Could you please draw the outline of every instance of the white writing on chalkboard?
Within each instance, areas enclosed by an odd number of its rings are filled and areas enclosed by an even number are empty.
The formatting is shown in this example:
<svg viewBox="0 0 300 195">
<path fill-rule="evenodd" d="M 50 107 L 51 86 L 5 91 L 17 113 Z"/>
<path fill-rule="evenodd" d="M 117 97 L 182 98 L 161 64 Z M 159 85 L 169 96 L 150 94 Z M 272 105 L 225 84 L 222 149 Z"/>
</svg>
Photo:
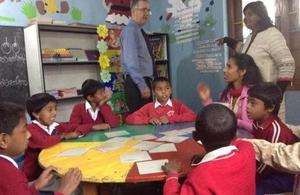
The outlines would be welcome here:
<svg viewBox="0 0 300 195">
<path fill-rule="evenodd" d="M 22 87 L 23 86 L 28 86 L 28 82 L 27 80 L 23 80 L 18 77 L 20 76 L 15 76 L 17 77 L 13 80 L 5 79 L 0 79 L 0 88 L 9 87 L 13 87 L 18 86 Z"/>
<path fill-rule="evenodd" d="M 26 62 L 26 58 L 23 56 L 19 56 L 15 55 L 17 56 L 12 56 L 8 57 L 4 56 L 5 57 L 0 57 L 0 63 L 10 63 L 19 62 L 24 63 Z"/>
</svg>

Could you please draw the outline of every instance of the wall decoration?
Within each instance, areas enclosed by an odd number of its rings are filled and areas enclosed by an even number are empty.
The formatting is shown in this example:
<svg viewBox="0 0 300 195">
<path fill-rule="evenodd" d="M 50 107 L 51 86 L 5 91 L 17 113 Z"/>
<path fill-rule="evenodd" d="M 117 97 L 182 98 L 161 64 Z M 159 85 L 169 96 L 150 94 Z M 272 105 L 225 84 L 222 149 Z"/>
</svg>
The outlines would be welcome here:
<svg viewBox="0 0 300 195">
<path fill-rule="evenodd" d="M 103 0 L 103 3 L 106 7 L 108 11 L 107 17 L 106 17 L 105 21 L 112 24 L 122 25 L 126 25 L 128 23 L 130 16 L 131 12 L 130 11 L 130 0 Z"/>
<path fill-rule="evenodd" d="M 36 2 L 36 6 L 38 10 L 41 15 L 45 15 L 46 13 L 50 14 L 54 14 L 59 13 L 65 14 L 69 12 L 69 6 L 68 1 L 63 0 L 59 2 L 61 3 L 59 5 L 56 0 L 39 0 L 37 1 Z"/>
<path fill-rule="evenodd" d="M 73 7 L 71 11 L 71 15 L 73 20 L 75 20 L 80 21 L 82 18 L 82 14 L 81 10 L 75 7 Z"/>
<path fill-rule="evenodd" d="M 35 5 L 34 6 L 33 2 L 26 2 L 22 5 L 21 10 L 21 11 L 28 19 L 32 19 L 36 17 L 37 13 Z"/>
<path fill-rule="evenodd" d="M 5 22 L 15 22 L 15 18 L 12 17 L 0 16 L 0 21 Z"/>
</svg>

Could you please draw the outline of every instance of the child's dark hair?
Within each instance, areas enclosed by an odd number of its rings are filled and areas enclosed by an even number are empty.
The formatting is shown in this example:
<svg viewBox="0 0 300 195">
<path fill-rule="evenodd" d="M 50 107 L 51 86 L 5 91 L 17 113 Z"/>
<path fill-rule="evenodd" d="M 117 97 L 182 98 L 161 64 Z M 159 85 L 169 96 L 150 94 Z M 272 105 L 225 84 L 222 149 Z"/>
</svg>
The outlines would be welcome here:
<svg viewBox="0 0 300 195">
<path fill-rule="evenodd" d="M 259 69 L 254 60 L 250 55 L 244 54 L 236 54 L 231 57 L 230 58 L 234 60 L 239 70 L 246 70 L 246 72 L 242 80 L 242 85 L 246 85 L 246 86 L 250 87 L 259 83 L 262 82 L 262 77 Z M 229 89 L 232 88 L 232 83 L 229 83 L 225 89 L 222 93 L 221 98 L 221 100 L 226 100 Z"/>
<path fill-rule="evenodd" d="M 264 102 L 265 108 L 269 109 L 274 107 L 272 114 L 277 115 L 279 111 L 281 102 L 283 98 L 281 88 L 276 85 L 273 83 L 268 82 L 264 82 L 250 88 L 248 92 L 249 97 L 256 98 Z"/>
<path fill-rule="evenodd" d="M 88 79 L 84 81 L 81 88 L 81 92 L 86 100 L 89 95 L 93 96 L 97 91 L 98 90 L 103 89 L 105 88 L 104 84 L 103 84 L 99 81 L 92 79 Z"/>
<path fill-rule="evenodd" d="M 235 137 L 237 129 L 237 120 L 235 115 L 232 110 L 220 104 L 211 104 L 205 107 L 204 107 L 202 111 L 198 113 L 195 125 L 196 129 L 193 133 L 193 138 L 202 142 L 204 146 L 207 151 L 211 151 L 217 149 L 221 147 L 228 146 Z"/>
<path fill-rule="evenodd" d="M 153 80 L 152 85 L 152 89 L 154 90 L 155 89 L 158 82 L 166 82 L 170 85 L 171 85 L 169 79 L 165 77 L 157 77 Z"/>
<path fill-rule="evenodd" d="M 54 102 L 56 103 L 57 101 L 55 97 L 47 93 L 39 93 L 32 96 L 26 101 L 26 105 L 27 111 L 31 118 L 31 120 L 35 120 L 36 119 L 33 114 L 34 113 L 39 113 L 42 109 L 44 107 L 50 102 Z"/>
<path fill-rule="evenodd" d="M 25 118 L 25 112 L 24 108 L 19 105 L 16 104 L 11 102 L 1 102 L 0 105 L 0 133 L 12 134 L 14 129 L 18 125 L 21 118 Z"/>
</svg>

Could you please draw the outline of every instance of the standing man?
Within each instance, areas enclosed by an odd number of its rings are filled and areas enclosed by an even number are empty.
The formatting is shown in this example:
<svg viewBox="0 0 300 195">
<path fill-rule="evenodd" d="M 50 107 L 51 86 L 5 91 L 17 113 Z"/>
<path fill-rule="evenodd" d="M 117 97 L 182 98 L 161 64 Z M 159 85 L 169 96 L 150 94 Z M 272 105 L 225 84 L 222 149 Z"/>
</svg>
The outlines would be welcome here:
<svg viewBox="0 0 300 195">
<path fill-rule="evenodd" d="M 154 65 L 148 38 L 142 28 L 147 22 L 150 14 L 150 6 L 148 0 L 131 0 L 131 18 L 127 26 L 122 30 L 120 39 L 121 47 L 121 61 L 124 79 L 125 81 L 125 93 L 127 106 L 129 107 L 129 112 L 131 113 L 137 110 L 145 104 L 152 101 L 151 88 L 151 82 L 153 78 L 155 70 L 153 69 Z"/>
</svg>

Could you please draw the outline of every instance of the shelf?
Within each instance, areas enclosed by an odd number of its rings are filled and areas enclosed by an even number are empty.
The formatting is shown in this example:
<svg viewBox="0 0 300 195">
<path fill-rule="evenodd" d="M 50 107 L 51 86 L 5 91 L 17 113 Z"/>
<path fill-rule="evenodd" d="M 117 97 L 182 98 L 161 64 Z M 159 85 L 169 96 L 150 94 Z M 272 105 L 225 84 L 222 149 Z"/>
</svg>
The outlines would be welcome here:
<svg viewBox="0 0 300 195">
<path fill-rule="evenodd" d="M 70 100 L 76 99 L 80 99 L 83 98 L 83 95 L 79 95 L 77 96 L 62 98 L 56 98 L 58 102 L 59 101 Z"/>
<path fill-rule="evenodd" d="M 168 60 L 155 60 L 155 64 L 164 64 L 168 63 Z"/>
<path fill-rule="evenodd" d="M 69 61 L 71 62 L 67 61 L 63 61 L 59 62 L 42 62 L 43 65 L 53 66 L 58 65 L 84 65 L 97 64 L 100 62 L 96 61 L 73 61 L 75 62 Z"/>
<path fill-rule="evenodd" d="M 42 24 L 41 24 L 38 24 L 38 27 L 40 31 L 44 31 L 61 32 L 76 33 L 93 34 L 97 34 L 96 26 L 94 27 L 79 26 L 61 25 Z"/>
</svg>

